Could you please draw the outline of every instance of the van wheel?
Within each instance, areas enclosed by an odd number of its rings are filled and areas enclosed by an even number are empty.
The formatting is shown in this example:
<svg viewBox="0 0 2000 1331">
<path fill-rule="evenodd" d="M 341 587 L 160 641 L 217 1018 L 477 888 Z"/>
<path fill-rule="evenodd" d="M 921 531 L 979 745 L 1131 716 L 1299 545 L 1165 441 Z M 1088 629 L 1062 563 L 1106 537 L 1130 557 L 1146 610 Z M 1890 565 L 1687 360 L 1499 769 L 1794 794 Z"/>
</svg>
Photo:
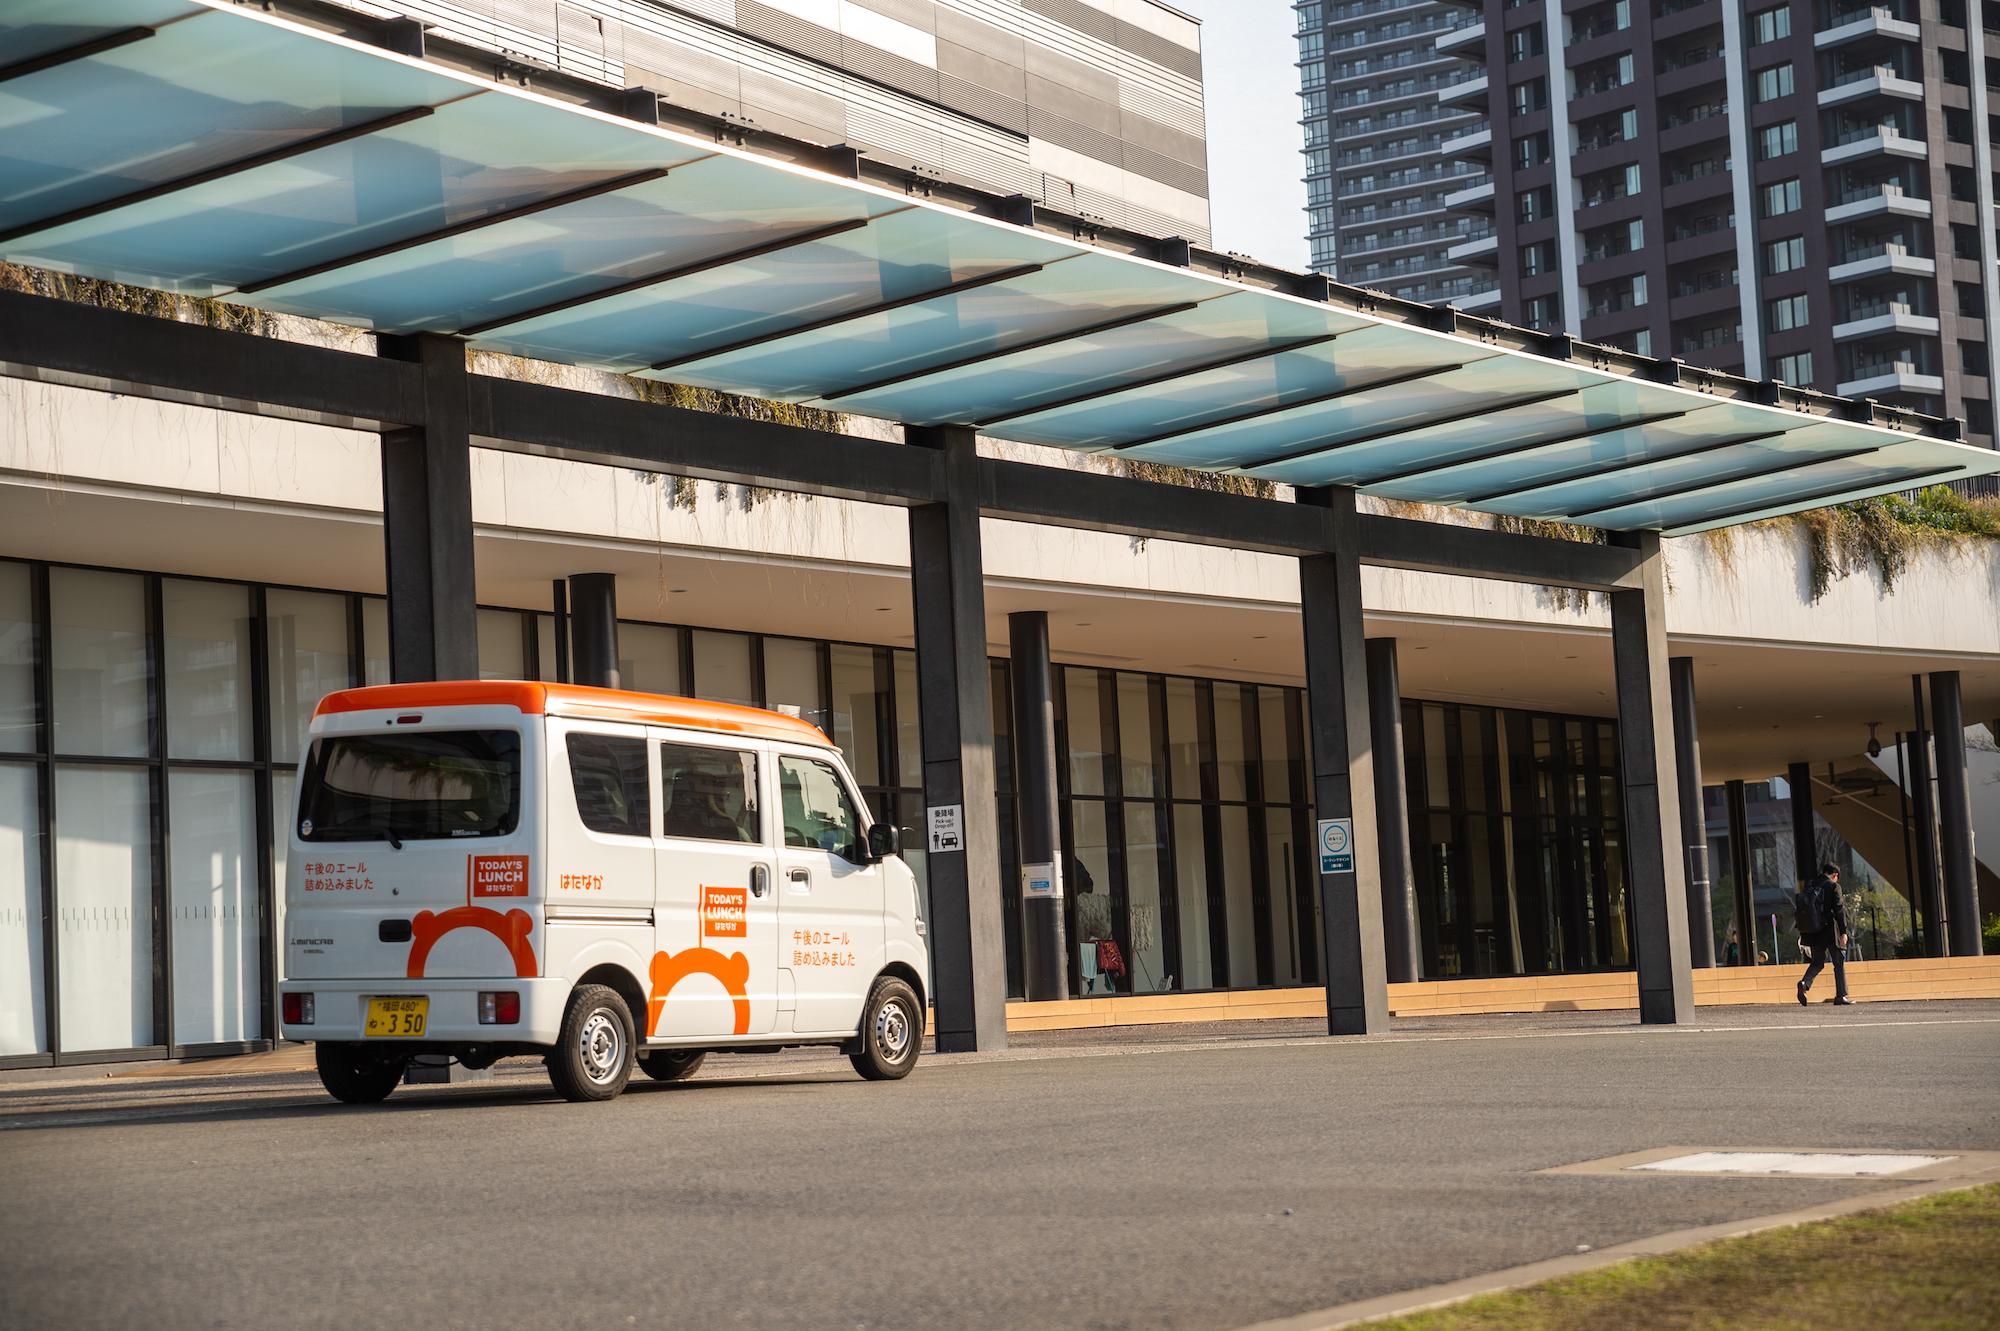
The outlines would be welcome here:
<svg viewBox="0 0 2000 1331">
<path fill-rule="evenodd" d="M 315 1044 L 315 1061 L 318 1074 L 326 1091 L 339 1101 L 349 1104 L 374 1104 L 385 1100 L 400 1083 L 407 1065 L 407 1058 L 372 1054 L 353 1044 L 320 1042 Z"/>
<path fill-rule="evenodd" d="M 849 1055 L 854 1067 L 865 1079 L 882 1081 L 899 1079 L 909 1074 L 916 1063 L 923 1037 L 924 1015 L 913 988 L 904 980 L 885 975 L 875 980 L 864 1008 L 859 1051 Z"/>
<path fill-rule="evenodd" d="M 626 1003 L 612 988 L 598 985 L 582 985 L 570 996 L 557 1045 L 546 1060 L 553 1086 L 564 1098 L 575 1102 L 608 1100 L 618 1095 L 629 1081 L 634 1065 L 633 1024 Z"/>
<path fill-rule="evenodd" d="M 639 1068 L 655 1081 L 665 1082 L 684 1081 L 694 1076 L 704 1062 L 707 1050 L 673 1050 L 642 1053 L 638 1057 Z"/>
</svg>

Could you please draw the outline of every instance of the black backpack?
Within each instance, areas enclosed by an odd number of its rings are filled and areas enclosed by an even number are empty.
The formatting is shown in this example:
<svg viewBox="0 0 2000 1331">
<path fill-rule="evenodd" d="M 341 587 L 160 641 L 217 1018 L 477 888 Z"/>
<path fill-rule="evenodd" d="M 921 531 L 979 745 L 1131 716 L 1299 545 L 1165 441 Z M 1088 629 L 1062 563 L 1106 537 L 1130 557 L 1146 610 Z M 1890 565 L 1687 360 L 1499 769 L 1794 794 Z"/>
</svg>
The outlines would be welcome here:
<svg viewBox="0 0 2000 1331">
<path fill-rule="evenodd" d="M 1820 894 L 1816 883 L 1806 885 L 1794 893 L 1792 899 L 1795 929 L 1802 937 L 1822 932 L 1826 924 L 1821 907 Z"/>
</svg>

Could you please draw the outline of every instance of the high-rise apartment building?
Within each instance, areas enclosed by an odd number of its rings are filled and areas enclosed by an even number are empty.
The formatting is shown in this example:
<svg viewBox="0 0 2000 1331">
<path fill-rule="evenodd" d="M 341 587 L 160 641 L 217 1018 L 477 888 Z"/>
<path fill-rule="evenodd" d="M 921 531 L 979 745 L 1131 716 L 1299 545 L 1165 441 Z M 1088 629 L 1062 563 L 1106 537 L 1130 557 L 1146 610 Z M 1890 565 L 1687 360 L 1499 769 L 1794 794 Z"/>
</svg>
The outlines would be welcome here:
<svg viewBox="0 0 2000 1331">
<path fill-rule="evenodd" d="M 1463 218 L 1492 222 L 1503 319 L 1662 357 L 1965 419 L 1969 440 L 1991 445 L 1994 427 L 1987 328 L 2000 316 L 1988 84 L 2000 71 L 2000 5 L 1974 0 L 1609 0 L 1567 7 L 1538 0 L 1490 0 L 1464 6 L 1478 20 L 1435 43 L 1472 69 L 1486 126 L 1445 146 L 1447 156 L 1490 172 L 1490 183 L 1454 201 Z"/>
<path fill-rule="evenodd" d="M 1151 0 L 634 0 L 338 0 L 344 8 L 408 17 L 443 37 L 494 52 L 530 81 L 538 69 L 659 94 L 669 113 L 677 109 L 818 144 L 849 147 L 877 160 L 1150 234 L 1208 244 L 1210 229 L 1199 21 Z"/>
<path fill-rule="evenodd" d="M 1489 311 L 1498 303 L 1497 284 L 1491 266 L 1492 226 L 1485 218 L 1452 213 L 1447 208 L 1474 177 L 1484 180 L 1485 167 L 1455 158 L 1446 151 L 1454 142 L 1484 125 L 1473 95 L 1485 85 L 1443 47 L 1477 19 L 1466 10 L 1433 0 L 1314 0 L 1296 5 L 1311 266 L 1345 283 L 1372 287 L 1408 299 Z"/>
</svg>

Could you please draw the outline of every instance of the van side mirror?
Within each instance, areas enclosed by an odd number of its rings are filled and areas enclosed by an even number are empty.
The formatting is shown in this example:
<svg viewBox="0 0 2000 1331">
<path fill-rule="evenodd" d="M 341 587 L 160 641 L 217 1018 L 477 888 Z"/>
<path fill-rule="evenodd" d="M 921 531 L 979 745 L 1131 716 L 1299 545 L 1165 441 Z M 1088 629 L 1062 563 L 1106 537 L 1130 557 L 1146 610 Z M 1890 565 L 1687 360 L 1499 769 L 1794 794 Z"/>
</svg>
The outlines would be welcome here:
<svg viewBox="0 0 2000 1331">
<path fill-rule="evenodd" d="M 900 854 L 901 844 L 900 829 L 892 823 L 878 822 L 870 826 L 867 833 L 867 843 L 870 860 L 877 862 Z"/>
</svg>

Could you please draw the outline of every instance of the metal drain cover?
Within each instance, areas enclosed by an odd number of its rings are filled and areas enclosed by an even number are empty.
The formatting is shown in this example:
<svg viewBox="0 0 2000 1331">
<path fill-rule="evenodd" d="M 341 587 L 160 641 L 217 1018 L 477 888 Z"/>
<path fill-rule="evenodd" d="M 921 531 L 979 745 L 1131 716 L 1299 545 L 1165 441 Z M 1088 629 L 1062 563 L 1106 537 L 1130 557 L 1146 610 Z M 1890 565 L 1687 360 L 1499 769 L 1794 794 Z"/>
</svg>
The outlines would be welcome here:
<svg viewBox="0 0 2000 1331">
<path fill-rule="evenodd" d="M 1877 1177 L 1894 1175 L 1945 1163 L 1950 1156 L 1886 1154 L 1750 1151 L 1706 1151 L 1626 1166 L 1630 1169 L 1685 1174 L 1803 1175 L 1823 1177 Z"/>
</svg>

